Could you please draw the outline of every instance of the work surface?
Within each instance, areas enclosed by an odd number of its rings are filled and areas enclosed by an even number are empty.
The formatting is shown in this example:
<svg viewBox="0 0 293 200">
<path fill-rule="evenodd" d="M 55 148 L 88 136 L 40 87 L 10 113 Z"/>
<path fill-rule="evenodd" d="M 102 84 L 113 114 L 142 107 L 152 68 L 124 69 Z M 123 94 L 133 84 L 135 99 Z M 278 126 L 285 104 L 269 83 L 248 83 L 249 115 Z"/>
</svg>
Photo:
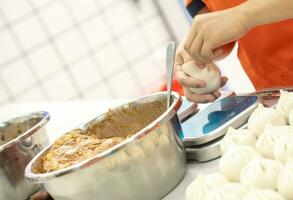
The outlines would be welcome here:
<svg viewBox="0 0 293 200">
<path fill-rule="evenodd" d="M 49 112 L 51 115 L 51 119 L 46 127 L 48 132 L 50 136 L 50 142 L 53 142 L 55 138 L 77 126 L 83 122 L 95 117 L 104 112 L 109 108 L 114 107 L 123 103 L 128 100 L 106 100 L 104 101 L 95 101 L 87 102 L 89 101 L 67 102 L 45 103 L 36 103 L 16 104 L 12 104 L 0 107 L 0 112 L 1 114 L 0 119 L 1 121 L 29 112 L 44 110 Z M 199 173 L 209 173 L 217 171 L 217 167 L 218 159 L 213 161 L 204 163 L 192 162 L 187 163 L 187 172 L 184 179 L 182 181 L 173 191 L 166 196 L 163 200 L 185 200 L 185 192 L 186 188 L 192 180 L 194 180 Z"/>
</svg>

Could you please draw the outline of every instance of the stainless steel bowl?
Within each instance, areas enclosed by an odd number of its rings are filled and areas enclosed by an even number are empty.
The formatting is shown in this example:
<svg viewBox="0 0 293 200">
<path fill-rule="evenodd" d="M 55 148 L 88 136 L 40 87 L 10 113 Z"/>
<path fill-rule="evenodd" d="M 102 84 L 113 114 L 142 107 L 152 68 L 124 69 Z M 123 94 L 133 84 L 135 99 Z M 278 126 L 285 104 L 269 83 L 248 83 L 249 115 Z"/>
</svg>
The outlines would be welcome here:
<svg viewBox="0 0 293 200">
<path fill-rule="evenodd" d="M 0 123 L 0 194 L 0 200 L 25 200 L 34 192 L 39 188 L 40 184 L 37 185 L 29 183 L 24 177 L 24 170 L 27 165 L 35 155 L 45 148 L 48 144 L 48 140 L 44 131 L 44 126 L 49 120 L 49 114 L 43 111 L 41 112 L 36 112 Z"/>
<path fill-rule="evenodd" d="M 37 155 L 27 166 L 25 172 L 25 177 L 30 181 L 36 183 L 43 183 L 46 189 L 55 200 L 91 200 L 95 199 L 104 200 L 118 199 L 137 200 L 151 200 L 160 199 L 173 189 L 182 179 L 185 173 L 185 150 L 182 141 L 176 136 L 182 134 L 181 125 L 177 113 L 182 101 L 180 97 L 176 92 L 172 94 L 173 103 L 165 112 L 154 121 L 135 134 L 116 146 L 89 159 L 64 169 L 47 173 L 40 174 L 32 172 L 35 165 L 38 165 L 39 158 L 46 153 L 50 147 L 47 148 Z M 150 95 L 118 107 L 113 110 L 129 106 L 162 99 L 166 99 L 166 93 L 163 92 Z M 104 114 L 79 127 L 85 130 L 90 124 L 98 122 L 104 118 Z"/>
</svg>

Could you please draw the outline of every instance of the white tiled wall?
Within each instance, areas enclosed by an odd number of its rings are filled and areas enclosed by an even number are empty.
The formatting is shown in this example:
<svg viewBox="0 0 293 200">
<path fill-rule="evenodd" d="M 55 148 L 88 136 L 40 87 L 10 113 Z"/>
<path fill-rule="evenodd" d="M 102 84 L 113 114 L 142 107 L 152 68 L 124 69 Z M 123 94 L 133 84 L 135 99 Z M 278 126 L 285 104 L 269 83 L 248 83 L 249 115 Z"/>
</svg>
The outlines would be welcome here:
<svg viewBox="0 0 293 200">
<path fill-rule="evenodd" d="M 51 101 L 85 99 L 99 99 L 137 96 L 160 87 L 164 77 L 164 63 L 165 45 L 171 39 L 158 10 L 152 0 L 82 0 L 77 1 L 69 0 L 0 0 L 0 105 L 11 102 L 36 101 Z"/>
</svg>

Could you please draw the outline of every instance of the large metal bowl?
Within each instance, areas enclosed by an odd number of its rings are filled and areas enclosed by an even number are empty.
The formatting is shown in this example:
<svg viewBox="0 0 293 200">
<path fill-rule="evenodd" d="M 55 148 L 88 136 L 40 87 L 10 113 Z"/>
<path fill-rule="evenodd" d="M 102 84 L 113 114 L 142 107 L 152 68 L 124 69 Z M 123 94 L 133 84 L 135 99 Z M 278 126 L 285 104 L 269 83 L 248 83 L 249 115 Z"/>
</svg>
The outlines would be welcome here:
<svg viewBox="0 0 293 200">
<path fill-rule="evenodd" d="M 36 112 L 12 119 L 8 121 L 0 123 L 0 194 L 0 200 L 25 200 L 38 189 L 40 185 L 32 184 L 27 181 L 24 177 L 24 170 L 27 165 L 35 155 L 45 148 L 48 144 L 48 140 L 46 135 L 44 132 L 44 126 L 49 120 L 49 114 L 43 111 L 41 112 Z"/>
<path fill-rule="evenodd" d="M 182 179 L 185 173 L 185 151 L 183 143 L 178 137 L 182 132 L 181 125 L 178 117 L 177 112 L 181 104 L 181 97 L 176 93 L 172 94 L 173 103 L 165 112 L 154 121 L 121 143 L 89 159 L 64 169 L 47 173 L 33 173 L 34 167 L 38 165 L 41 157 L 49 150 L 50 146 L 37 155 L 27 166 L 25 172 L 25 177 L 30 181 L 36 183 L 43 183 L 46 189 L 55 200 L 91 200 L 95 199 L 104 200 L 118 199 L 137 200 L 151 200 L 160 199 L 173 189 Z M 133 106 L 147 102 L 166 99 L 166 93 L 163 92 L 150 95 L 118 107 L 113 110 L 129 106 Z M 100 121 L 106 116 L 103 114 L 78 128 L 85 129 L 92 124 Z"/>
</svg>

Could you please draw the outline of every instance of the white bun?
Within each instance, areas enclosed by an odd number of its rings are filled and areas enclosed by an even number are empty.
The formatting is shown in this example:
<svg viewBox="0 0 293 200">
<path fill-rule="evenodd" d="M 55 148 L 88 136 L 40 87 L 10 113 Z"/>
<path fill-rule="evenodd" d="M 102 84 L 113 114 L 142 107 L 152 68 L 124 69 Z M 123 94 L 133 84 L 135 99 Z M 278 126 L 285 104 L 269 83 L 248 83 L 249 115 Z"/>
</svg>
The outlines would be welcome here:
<svg viewBox="0 0 293 200">
<path fill-rule="evenodd" d="M 290 92 L 281 90 L 280 92 L 281 94 L 278 102 L 276 108 L 279 111 L 283 114 L 287 121 L 288 123 L 289 119 L 289 113 L 292 109 L 293 111 L 293 92 Z"/>
<path fill-rule="evenodd" d="M 293 133 L 292 131 L 290 135 L 290 133 L 285 135 L 281 137 L 281 139 L 277 141 L 274 147 L 274 158 L 279 161 L 283 163 L 289 162 L 288 161 L 293 159 Z"/>
<path fill-rule="evenodd" d="M 239 129 L 239 130 L 232 128 L 234 127 L 229 127 L 227 132 L 223 139 L 222 138 L 220 146 L 221 152 L 223 155 L 228 149 L 230 147 L 234 145 L 247 145 L 252 147 L 255 148 L 256 141 L 256 137 L 255 136 L 252 132 L 247 129 Z"/>
<path fill-rule="evenodd" d="M 251 188 L 247 194 L 246 194 L 242 200 L 285 200 L 285 199 L 282 195 L 277 192 L 276 191 L 267 189 L 263 190 L 255 188 Z"/>
<path fill-rule="evenodd" d="M 207 196 L 205 200 L 241 200 L 247 192 L 248 191 L 247 187 L 244 186 L 239 183 L 227 183 L 212 190 Z"/>
<path fill-rule="evenodd" d="M 268 159 L 260 158 L 262 159 L 254 159 L 249 162 L 242 170 L 240 177 L 240 182 L 245 185 L 249 187 L 254 187 L 262 189 L 273 189 L 273 190 L 277 188 L 277 183 L 279 174 L 282 167 L 282 165 L 279 161 Z"/>
<path fill-rule="evenodd" d="M 289 125 L 292 126 L 293 126 L 293 111 L 292 109 L 289 113 Z"/>
<path fill-rule="evenodd" d="M 196 94 L 201 94 L 210 93 L 214 91 L 219 89 L 221 84 L 221 75 L 219 70 L 214 63 L 208 64 L 203 68 L 198 67 L 197 65 L 193 60 L 182 65 L 182 68 L 183 72 L 192 77 L 203 81 L 206 83 L 206 87 L 202 88 L 190 88 L 191 91 Z"/>
<path fill-rule="evenodd" d="M 278 181 L 278 189 L 279 193 L 281 193 L 286 199 L 291 200 L 293 199 L 293 162 L 288 162 L 282 170 L 281 170 Z"/>
<path fill-rule="evenodd" d="M 251 147 L 242 145 L 235 145 L 228 149 L 228 150 L 222 157 L 220 160 L 219 165 L 219 169 L 221 174 L 225 175 L 228 179 L 229 181 L 234 182 L 239 182 L 240 180 L 240 174 L 244 166 L 253 158 L 258 156 L 257 152 Z"/>
<path fill-rule="evenodd" d="M 292 127 L 288 126 L 276 126 L 274 127 L 268 124 L 264 131 L 259 137 L 257 140 L 256 145 L 256 150 L 263 156 L 267 158 L 274 158 L 274 148 L 277 142 L 283 137 L 291 132 L 292 132 Z"/>
<path fill-rule="evenodd" d="M 186 200 L 203 200 L 206 198 L 207 194 L 211 192 L 213 188 L 223 184 L 228 183 L 228 180 L 223 175 L 216 173 L 207 175 L 199 174 L 195 180 L 187 187 L 185 195 L 186 195 Z"/>
<path fill-rule="evenodd" d="M 252 131 L 257 137 L 262 133 L 267 125 L 270 124 L 273 126 L 279 126 L 286 125 L 286 121 L 283 115 L 278 111 L 272 108 L 266 108 L 261 104 L 258 105 L 258 106 L 251 115 L 248 121 L 248 129 Z"/>
</svg>

